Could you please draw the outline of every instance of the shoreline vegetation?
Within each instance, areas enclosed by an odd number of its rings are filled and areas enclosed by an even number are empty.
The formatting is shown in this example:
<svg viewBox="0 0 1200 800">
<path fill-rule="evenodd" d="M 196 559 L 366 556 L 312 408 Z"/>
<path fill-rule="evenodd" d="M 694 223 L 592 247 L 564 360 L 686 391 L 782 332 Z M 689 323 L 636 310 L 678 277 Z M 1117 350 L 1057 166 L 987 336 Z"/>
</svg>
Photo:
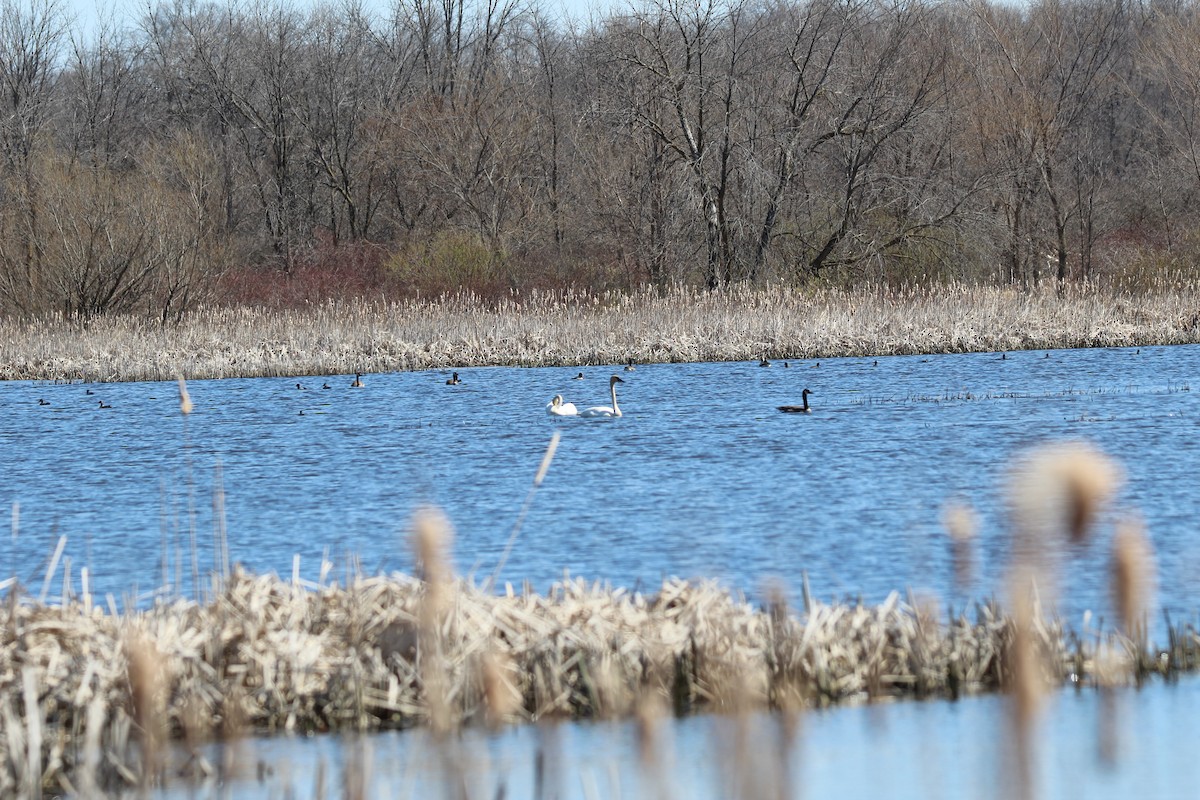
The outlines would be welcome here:
<svg viewBox="0 0 1200 800">
<path fill-rule="evenodd" d="M 450 578 L 423 580 L 399 574 L 318 586 L 235 570 L 208 603 L 177 601 L 120 613 L 110 597 L 107 609 L 85 595 L 51 606 L 11 592 L 0 613 L 0 738 L 6 754 L 0 774 L 0 794 L 38 796 L 30 787 L 75 793 L 160 783 L 184 773 L 207 779 L 216 768 L 204 762 L 204 745 L 253 733 L 358 732 L 426 725 L 437 737 L 469 724 L 495 726 L 535 721 L 711 711 L 738 714 L 762 710 L 799 714 L 804 707 L 899 698 L 950 698 L 991 691 L 1022 695 L 1070 683 L 1106 690 L 1159 675 L 1169 679 L 1200 667 L 1200 634 L 1186 624 L 1170 630 L 1170 646 L 1162 650 L 1114 631 L 1069 631 L 1058 620 L 1007 614 L 991 603 L 941 619 L 933 609 L 894 593 L 881 605 L 816 602 L 806 592 L 803 613 L 792 613 L 780 598 L 757 608 L 713 584 L 667 580 L 656 594 L 629 593 L 576 579 L 559 582 L 545 595 L 509 591 L 496 594 Z"/>
<path fill-rule="evenodd" d="M 602 364 L 834 358 L 838 357 L 1183 344 L 1200 343 L 1200 287 L 1181 285 L 1135 294 L 1068 284 L 1062 292 L 961 284 L 901 290 L 881 287 L 851 289 L 734 288 L 712 291 L 678 287 L 665 291 L 596 294 L 585 292 L 532 293 L 526 298 L 486 301 L 466 292 L 430 300 L 386 301 L 326 301 L 300 309 L 213 307 L 198 309 L 175 324 L 157 324 L 137 315 L 114 315 L 86 318 L 58 315 L 31 320 L 0 316 L 0 380 L 131 381 L 324 375 L 491 366 L 581 366 Z"/>
</svg>

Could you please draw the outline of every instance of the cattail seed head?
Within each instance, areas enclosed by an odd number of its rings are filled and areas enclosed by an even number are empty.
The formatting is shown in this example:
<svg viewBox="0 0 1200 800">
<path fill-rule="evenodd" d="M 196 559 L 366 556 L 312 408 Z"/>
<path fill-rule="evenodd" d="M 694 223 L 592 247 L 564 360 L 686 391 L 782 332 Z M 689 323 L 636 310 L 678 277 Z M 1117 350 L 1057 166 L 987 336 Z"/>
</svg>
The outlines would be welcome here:
<svg viewBox="0 0 1200 800">
<path fill-rule="evenodd" d="M 188 392 L 184 378 L 179 375 L 178 380 L 180 399 L 180 410 L 183 415 L 189 415 L 193 409 L 193 405 Z"/>
<path fill-rule="evenodd" d="M 973 569 L 972 545 L 977 529 L 977 518 L 972 508 L 964 502 L 950 501 L 944 506 L 942 514 L 942 523 L 950 538 L 956 585 L 962 590 L 968 588 L 972 579 Z"/>
<path fill-rule="evenodd" d="M 1015 474 L 1010 486 L 1010 495 L 1015 522 L 1026 547 L 1041 547 L 1038 537 L 1061 530 L 1072 543 L 1079 544 L 1085 541 L 1100 509 L 1114 494 L 1121 481 L 1120 470 L 1110 458 L 1089 444 L 1081 442 L 1064 442 L 1042 446 L 1029 453 Z"/>
<path fill-rule="evenodd" d="M 1112 570 L 1112 584 L 1113 604 L 1126 635 L 1136 639 L 1135 633 L 1141 625 L 1154 572 L 1154 560 L 1153 551 L 1140 522 L 1134 519 L 1126 519 L 1118 524 L 1113 543 Z"/>
<path fill-rule="evenodd" d="M 480 665 L 480 676 L 482 681 L 487 721 L 492 728 L 502 725 L 506 719 L 518 711 L 522 701 L 516 689 L 508 682 L 505 673 L 511 670 L 511 660 L 507 655 L 490 653 L 484 656 Z"/>
</svg>

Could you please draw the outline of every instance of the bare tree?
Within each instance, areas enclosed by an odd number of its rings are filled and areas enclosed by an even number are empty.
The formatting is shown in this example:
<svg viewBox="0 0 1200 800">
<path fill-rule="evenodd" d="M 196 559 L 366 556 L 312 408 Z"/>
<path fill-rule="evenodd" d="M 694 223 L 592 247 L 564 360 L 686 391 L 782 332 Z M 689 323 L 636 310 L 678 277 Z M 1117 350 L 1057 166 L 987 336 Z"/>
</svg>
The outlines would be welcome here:
<svg viewBox="0 0 1200 800">
<path fill-rule="evenodd" d="M 755 49 L 761 19 L 739 0 L 661 0 L 633 15 L 621 38 L 615 42 L 615 57 L 650 93 L 651 102 L 629 107 L 638 125 L 687 170 L 695 188 L 695 206 L 704 223 L 705 284 L 713 289 L 737 277 L 734 222 L 728 202 L 737 164 L 734 152 L 742 145 L 744 106 L 740 83 L 754 71 Z"/>
<path fill-rule="evenodd" d="M 28 312 L 37 310 L 43 298 L 41 221 L 35 169 L 37 154 L 52 118 L 56 70 L 68 34 L 60 0 L 31 0 L 27 3 L 4 0 L 0 5 L 0 154 L 3 180 L 0 206 L 6 211 L 0 245 L 0 295 L 16 308 Z"/>
<path fill-rule="evenodd" d="M 372 117 L 381 113 L 388 87 L 378 72 L 374 57 L 375 38 L 361 5 L 345 6 L 338 15 L 328 8 L 317 10 L 311 23 L 312 43 L 307 55 L 308 87 L 296 109 L 309 141 L 317 175 L 325 196 L 317 200 L 316 217 L 324 220 L 335 246 L 344 235 L 351 239 L 366 239 L 382 198 L 380 172 L 371 157 L 376 152 L 365 139 L 377 131 L 368 123 Z"/>
<path fill-rule="evenodd" d="M 1067 278 L 1070 249 L 1067 240 L 1070 223 L 1080 210 L 1066 186 L 1063 173 L 1069 171 L 1071 132 L 1096 124 L 1092 113 L 1123 32 L 1125 5 L 1119 2 L 1065 2 L 1050 0 L 1032 6 L 1025 12 L 977 3 L 972 6 L 978 26 L 983 108 L 992 120 L 997 134 L 983 140 L 1000 146 L 994 154 L 1005 161 L 1004 167 L 1010 176 L 1010 189 L 1001 202 L 1009 222 L 1008 279 L 1023 280 L 1027 270 L 1032 283 L 1039 281 L 1042 261 L 1047 259 L 1060 283 Z M 1048 260 L 1031 216 L 1040 197 L 1046 202 L 1051 251 Z"/>
</svg>

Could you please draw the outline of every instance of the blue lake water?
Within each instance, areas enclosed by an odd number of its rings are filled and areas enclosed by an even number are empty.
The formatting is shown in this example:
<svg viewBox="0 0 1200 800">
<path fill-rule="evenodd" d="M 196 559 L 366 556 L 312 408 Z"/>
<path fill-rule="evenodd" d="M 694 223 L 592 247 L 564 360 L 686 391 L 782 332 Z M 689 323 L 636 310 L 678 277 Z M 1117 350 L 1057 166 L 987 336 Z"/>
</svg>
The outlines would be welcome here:
<svg viewBox="0 0 1200 800">
<path fill-rule="evenodd" d="M 1159 560 L 1158 597 L 1175 615 L 1192 613 L 1200 568 L 1197 409 L 1200 397 L 1200 347 L 1177 347 L 923 356 L 791 362 L 642 365 L 630 373 L 617 367 L 565 368 L 460 370 L 462 385 L 447 386 L 442 371 L 365 375 L 365 388 L 351 389 L 349 376 L 294 378 L 189 382 L 195 412 L 184 421 L 174 382 L 75 385 L 0 382 L 0 508 L 20 507 L 17 536 L 0 535 L 0 575 L 14 575 L 37 591 L 58 538 L 65 534 L 74 576 L 87 565 L 93 591 L 125 597 L 163 585 L 163 550 L 169 578 L 190 593 L 190 532 L 195 529 L 201 573 L 211 568 L 219 485 L 231 557 L 253 570 L 291 575 L 296 554 L 303 578 L 315 580 L 326 555 L 341 578 L 354 556 L 365 573 L 409 569 L 408 522 L 414 509 L 427 502 L 442 507 L 455 527 L 458 570 L 485 579 L 500 559 L 554 430 L 562 432 L 557 454 L 531 505 L 501 578 L 542 591 L 564 572 L 623 585 L 654 588 L 664 576 L 711 577 L 753 596 L 769 578 L 795 589 L 806 571 L 816 596 L 862 595 L 871 602 L 905 587 L 957 604 L 1001 590 L 1008 551 L 1004 484 L 1016 453 L 1045 440 L 1084 439 L 1118 460 L 1124 471 L 1123 489 L 1091 546 L 1073 555 L 1056 597 L 1064 614 L 1107 608 L 1107 541 L 1113 516 L 1134 509 L 1144 518 Z M 974 504 L 982 522 L 975 582 L 958 591 L 940 512 L 952 497 Z M 608 377 L 621 374 L 619 420 L 552 419 L 543 408 L 556 392 L 580 406 L 608 404 Z M 812 389 L 812 415 L 779 414 L 776 405 L 798 402 L 805 387 Z M 49 591 L 60 593 L 62 565 Z"/>
<path fill-rule="evenodd" d="M 653 589 L 664 576 L 711 577 L 752 596 L 770 579 L 796 590 L 806 572 L 818 597 L 860 595 L 873 602 L 905 586 L 955 605 L 1001 592 L 1009 548 L 1004 486 L 1015 456 L 1034 443 L 1069 439 L 1087 440 L 1121 463 L 1125 482 L 1092 543 L 1065 559 L 1056 604 L 1076 627 L 1085 608 L 1107 615 L 1108 541 L 1116 516 L 1137 510 L 1158 556 L 1158 599 L 1177 618 L 1194 618 L 1200 574 L 1198 514 L 1200 347 L 1175 347 L 903 357 L 807 361 L 762 368 L 756 362 L 584 368 L 585 380 L 572 380 L 578 368 L 460 370 L 463 385 L 447 387 L 442 371 L 368 375 L 363 389 L 350 389 L 348 376 L 275 379 L 190 382 L 195 413 L 183 420 L 174 383 L 66 385 L 0 382 L 0 505 L 15 512 L 15 534 L 0 534 L 0 572 L 40 592 L 50 556 L 63 535 L 76 589 L 80 567 L 88 566 L 92 591 L 145 601 L 164 576 L 190 594 L 190 531 L 195 530 L 201 573 L 211 568 L 216 520 L 224 519 L 231 557 L 253 570 L 291 575 L 296 555 L 304 578 L 316 581 L 323 557 L 336 564 L 331 575 L 409 569 L 408 520 L 422 503 L 440 505 L 454 525 L 456 566 L 482 580 L 496 568 L 554 430 L 562 433 L 556 456 L 532 502 L 501 578 L 542 590 L 564 573 Z M 1004 697 L 908 704 L 808 713 L 790 761 L 798 795 L 808 797 L 1007 797 Z M 1200 707 L 1200 683 L 1187 681 L 1120 693 L 1124 736 L 1117 765 L 1105 767 L 1095 758 L 1099 695 L 1062 692 L 1043 717 L 1036 797 L 1190 796 L 1198 776 L 1189 734 Z M 464 737 L 480 797 L 492 797 L 502 782 L 514 797 L 530 797 L 535 753 L 553 739 L 561 760 L 562 797 L 728 797 L 720 770 L 724 720 L 701 716 L 670 724 L 669 790 L 659 794 L 638 767 L 638 737 L 631 723 L 561 725 L 548 735 L 536 727 Z M 330 787 L 365 746 L 332 737 L 254 740 L 247 746 L 276 771 L 262 784 L 249 777 L 236 796 L 281 796 L 282 786 L 315 797 L 313 765 L 327 763 Z M 422 733 L 373 735 L 367 742 L 378 796 L 427 796 L 444 783 Z M 949 498 L 968 501 L 979 511 L 978 573 L 966 589 L 957 589 L 941 512 Z M 551 419 L 543 407 L 556 392 L 580 406 L 608 403 L 607 378 L 620 373 L 620 420 Z M 799 402 L 804 387 L 812 389 L 812 415 L 781 415 L 774 406 Z M 47 592 L 61 593 L 63 561 Z M 767 720 L 767 751 L 779 740 Z M 225 512 L 213 512 L 219 486 Z"/>
<path fill-rule="evenodd" d="M 642 736 L 632 721 L 527 726 L 491 733 L 475 729 L 440 745 L 420 731 L 382 733 L 369 736 L 251 739 L 237 744 L 234 777 L 224 785 L 179 786 L 160 795 L 166 798 L 234 796 L 248 798 L 337 796 L 347 783 L 345 773 L 366 774 L 366 796 L 396 798 L 457 797 L 497 798 L 620 798 L 709 800 L 760 797 L 921 800 L 940 797 L 1003 800 L 1018 797 L 1006 697 L 995 695 L 948 702 L 914 702 L 830 709 L 802 714 L 788 744 L 776 717 L 756 716 L 743 721 L 741 749 L 737 719 L 698 715 L 656 729 L 649 761 L 643 760 Z M 1031 798 L 1061 799 L 1194 798 L 1200 767 L 1194 755 L 1194 721 L 1200 713 L 1200 680 L 1190 678 L 1176 685 L 1114 691 L 1110 703 L 1096 691 L 1063 690 L 1047 699 L 1033 727 Z M 1101 757 L 1103 730 L 1115 731 L 1107 757 Z M 211 763 L 220 763 L 220 747 L 208 752 Z M 543 763 L 540 793 L 536 763 Z M 258 774 L 258 763 L 269 766 L 270 773 Z"/>
</svg>

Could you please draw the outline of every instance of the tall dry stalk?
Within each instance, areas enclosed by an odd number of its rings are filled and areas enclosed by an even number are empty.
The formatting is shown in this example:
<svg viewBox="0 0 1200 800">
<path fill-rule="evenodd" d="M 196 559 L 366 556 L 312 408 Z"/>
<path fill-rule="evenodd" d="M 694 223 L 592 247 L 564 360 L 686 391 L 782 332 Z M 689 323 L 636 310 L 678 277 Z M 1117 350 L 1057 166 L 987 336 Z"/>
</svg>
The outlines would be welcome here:
<svg viewBox="0 0 1200 800">
<path fill-rule="evenodd" d="M 1153 549 L 1146 537 L 1142 523 L 1136 518 L 1126 517 L 1118 523 L 1113 539 L 1110 572 L 1110 586 L 1112 601 L 1126 645 L 1125 663 L 1132 662 L 1133 678 L 1139 685 L 1152 665 L 1147 663 L 1148 651 L 1146 624 L 1146 611 L 1153 581 L 1154 569 Z M 1120 720 L 1121 712 L 1115 689 L 1128 670 L 1121 667 L 1116 654 L 1110 648 L 1097 655 L 1097 679 L 1101 695 L 1101 710 L 1099 716 L 1099 754 L 1102 761 L 1111 765 L 1117 761 L 1122 728 Z"/>
<path fill-rule="evenodd" d="M 412 541 L 419 571 L 424 584 L 424 594 L 421 599 L 418 614 L 418 657 L 420 661 L 420 672 L 430 725 L 435 737 L 443 737 L 452 730 L 455 721 L 449 706 L 448 664 L 444 647 L 443 634 L 452 600 L 452 574 L 447 555 L 452 545 L 453 532 L 448 520 L 440 511 L 432 508 L 424 508 L 415 513 L 412 523 Z"/>
<path fill-rule="evenodd" d="M 188 392 L 185 381 L 182 375 L 178 375 L 178 384 L 180 399 L 180 413 L 186 417 L 193 411 L 193 405 Z"/>
<path fill-rule="evenodd" d="M 1018 568 L 1013 577 L 1011 590 L 1014 613 L 1012 624 L 1012 637 L 1008 650 L 1008 661 L 1010 705 L 1011 755 L 1014 760 L 1014 796 L 1020 800 L 1030 800 L 1034 797 L 1035 743 L 1035 727 L 1038 714 L 1047 686 L 1035 636 L 1036 619 L 1034 593 L 1036 589 L 1031 573 Z"/>
<path fill-rule="evenodd" d="M 654 800 L 669 800 L 672 796 L 670 789 L 671 754 L 665 724 L 667 709 L 662 699 L 656 694 L 647 692 L 642 694 L 635 707 L 636 732 L 641 773 L 650 790 L 643 795 Z"/>
<path fill-rule="evenodd" d="M 1041 614 L 1035 603 L 1040 594 L 1057 586 L 1056 567 L 1060 541 L 1076 547 L 1088 539 L 1100 509 L 1112 496 L 1120 482 L 1120 471 L 1114 462 L 1089 444 L 1082 442 L 1061 442 L 1035 447 L 1018 462 L 1008 488 L 1014 536 L 1010 587 L 1014 609 L 1012 641 L 1009 648 L 1010 714 L 1017 780 L 1016 795 L 1023 800 L 1034 797 L 1034 729 L 1041 698 L 1046 689 L 1046 673 L 1054 670 L 1036 644 Z"/>
<path fill-rule="evenodd" d="M 163 672 L 163 659 L 153 642 L 141 633 L 133 632 L 126 637 L 124 645 L 132 715 L 142 752 L 142 765 L 141 776 L 143 787 L 157 782 L 163 769 L 164 747 L 167 734 L 166 710 L 168 682 Z"/>
<path fill-rule="evenodd" d="M 1144 527 L 1138 519 L 1126 517 L 1118 525 L 1114 536 L 1113 545 L 1111 586 L 1114 606 L 1123 632 L 1134 644 L 1139 652 L 1146 652 L 1146 610 L 1154 579 L 1155 566 L 1153 548 L 1145 534 Z"/>
<path fill-rule="evenodd" d="M 485 706 L 485 721 L 489 728 L 497 729 L 515 715 L 521 704 L 520 694 L 509 678 L 509 674 L 514 670 L 511 657 L 506 654 L 492 651 L 484 654 L 480 664 L 480 676 Z"/>
<path fill-rule="evenodd" d="M 942 523 L 950 538 L 952 558 L 956 585 L 961 592 L 970 588 L 975 569 L 973 548 L 978 522 L 975 512 L 969 505 L 961 501 L 949 501 L 942 509 Z"/>
<path fill-rule="evenodd" d="M 546 476 L 558 446 L 561 436 L 561 431 L 555 430 L 552 435 L 534 478 L 533 483 L 523 503 L 503 551 L 492 574 L 485 585 L 485 591 L 491 591 L 500 575 L 514 546 L 525 519 L 535 496 Z"/>
</svg>

